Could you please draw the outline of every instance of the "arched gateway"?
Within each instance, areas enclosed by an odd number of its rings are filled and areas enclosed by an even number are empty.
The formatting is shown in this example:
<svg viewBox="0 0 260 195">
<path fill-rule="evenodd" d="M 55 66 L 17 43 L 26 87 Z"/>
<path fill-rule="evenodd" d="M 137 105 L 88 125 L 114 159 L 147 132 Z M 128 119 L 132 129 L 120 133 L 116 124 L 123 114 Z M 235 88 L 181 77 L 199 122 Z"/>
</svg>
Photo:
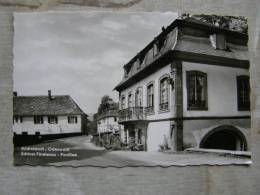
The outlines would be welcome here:
<svg viewBox="0 0 260 195">
<path fill-rule="evenodd" d="M 246 151 L 247 149 L 247 143 L 245 135 L 237 128 L 233 126 L 225 125 L 224 125 L 213 129 L 206 134 L 203 138 L 200 143 L 200 148 L 215 149 L 229 150 Z"/>
</svg>

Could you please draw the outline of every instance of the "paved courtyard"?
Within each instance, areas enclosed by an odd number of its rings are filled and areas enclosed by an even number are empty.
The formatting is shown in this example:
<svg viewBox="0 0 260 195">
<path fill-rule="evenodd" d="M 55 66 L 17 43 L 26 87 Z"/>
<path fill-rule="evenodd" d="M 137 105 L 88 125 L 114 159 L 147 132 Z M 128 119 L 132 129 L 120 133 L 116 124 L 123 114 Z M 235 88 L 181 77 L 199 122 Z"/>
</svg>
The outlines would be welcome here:
<svg viewBox="0 0 260 195">
<path fill-rule="evenodd" d="M 98 147 L 92 144 L 88 136 L 80 136 L 78 137 L 66 138 L 38 144 L 27 147 L 48 148 L 50 147 L 55 149 L 64 148 L 68 148 L 71 150 L 66 154 L 76 154 L 76 156 L 71 155 L 55 157 L 51 156 L 21 156 L 21 148 L 15 148 L 14 157 L 14 165 L 20 165 L 24 164 L 31 165 L 39 165 L 72 166 L 98 166 L 102 167 L 111 166 L 115 167 L 138 166 L 165 166 L 163 167 L 174 166 L 199 165 L 203 164 L 208 165 L 225 165 L 232 164 L 247 165 L 251 163 L 251 159 L 243 157 L 229 156 L 217 154 L 203 153 L 191 153 L 185 152 L 171 153 L 151 152 L 129 151 L 108 151 L 101 147 Z"/>
</svg>

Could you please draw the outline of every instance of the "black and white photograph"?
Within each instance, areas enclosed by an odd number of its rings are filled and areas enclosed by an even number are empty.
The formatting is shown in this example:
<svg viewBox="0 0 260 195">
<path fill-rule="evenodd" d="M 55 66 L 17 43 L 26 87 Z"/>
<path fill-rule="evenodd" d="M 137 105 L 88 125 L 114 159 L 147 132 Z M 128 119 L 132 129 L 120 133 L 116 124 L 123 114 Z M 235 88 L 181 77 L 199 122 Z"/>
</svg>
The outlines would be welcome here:
<svg viewBox="0 0 260 195">
<path fill-rule="evenodd" d="M 29 165 L 68 166 L 77 167 L 88 166 L 99 167 L 176 166 L 199 165 L 252 165 L 250 130 L 250 89 L 248 43 L 248 29 L 247 18 L 242 16 L 194 15 L 187 13 L 163 12 L 127 12 L 97 11 L 48 11 L 50 12 L 14 13 L 13 65 L 13 126 L 14 166 Z"/>
</svg>

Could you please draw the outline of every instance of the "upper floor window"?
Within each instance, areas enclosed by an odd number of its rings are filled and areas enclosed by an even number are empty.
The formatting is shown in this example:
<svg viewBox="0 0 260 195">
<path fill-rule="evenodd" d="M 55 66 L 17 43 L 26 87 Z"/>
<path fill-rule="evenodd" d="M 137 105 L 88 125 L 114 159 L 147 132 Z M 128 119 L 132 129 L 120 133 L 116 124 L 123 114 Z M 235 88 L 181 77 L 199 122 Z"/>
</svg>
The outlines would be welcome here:
<svg viewBox="0 0 260 195">
<path fill-rule="evenodd" d="M 57 124 L 58 123 L 58 119 L 57 116 L 48 116 L 48 123 L 51 124 Z"/>
<path fill-rule="evenodd" d="M 131 68 L 131 67 L 132 66 L 128 65 L 124 67 L 124 76 L 126 79 L 129 75 Z"/>
<path fill-rule="evenodd" d="M 131 92 L 128 94 L 128 105 L 129 109 L 131 107 L 133 107 L 133 96 Z"/>
<path fill-rule="evenodd" d="M 43 116 L 34 116 L 34 124 L 43 124 Z"/>
<path fill-rule="evenodd" d="M 68 123 L 77 123 L 77 116 L 68 116 Z"/>
<path fill-rule="evenodd" d="M 160 82 L 160 103 L 159 107 L 160 105 L 160 110 L 165 110 L 169 109 L 169 90 L 168 77 L 165 77 L 161 79 Z"/>
<path fill-rule="evenodd" d="M 243 111 L 249 111 L 250 109 L 250 91 L 249 76 L 243 75 L 241 76 L 237 76 L 237 92 L 238 106 L 238 110 Z"/>
<path fill-rule="evenodd" d="M 13 124 L 15 121 L 17 124 L 20 118 L 20 123 L 24 122 L 23 121 L 23 117 L 21 116 L 14 116 L 13 119 Z"/>
<path fill-rule="evenodd" d="M 223 50 L 227 50 L 228 48 L 226 44 L 226 36 L 224 34 L 218 33 L 214 33 L 216 34 L 210 35 L 210 39 L 212 46 L 216 49 Z"/>
<path fill-rule="evenodd" d="M 135 96 L 135 106 L 138 107 L 142 107 L 142 88 L 138 88 L 136 91 Z"/>
<path fill-rule="evenodd" d="M 187 71 L 187 75 L 186 73 L 187 79 L 187 96 L 188 110 L 194 110 L 192 109 L 199 110 L 206 110 L 207 108 L 207 74 L 199 71 Z"/>
<path fill-rule="evenodd" d="M 121 99 L 121 109 L 125 109 L 125 96 L 122 96 Z"/>
<path fill-rule="evenodd" d="M 153 84 L 149 84 L 147 87 L 147 107 L 148 111 L 153 111 L 154 103 L 154 84 L 152 83 Z"/>
</svg>

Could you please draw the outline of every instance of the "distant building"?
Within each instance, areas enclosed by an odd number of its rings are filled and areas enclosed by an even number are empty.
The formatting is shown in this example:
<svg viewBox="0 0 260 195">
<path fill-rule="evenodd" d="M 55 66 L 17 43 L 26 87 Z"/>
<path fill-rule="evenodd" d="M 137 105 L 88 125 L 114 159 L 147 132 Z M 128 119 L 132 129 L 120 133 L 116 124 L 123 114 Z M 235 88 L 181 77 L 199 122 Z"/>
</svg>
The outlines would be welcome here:
<svg viewBox="0 0 260 195">
<path fill-rule="evenodd" d="M 79 107 L 72 98 L 68 95 L 58 95 L 52 96 L 50 89 L 47 96 L 17 96 L 17 93 L 14 93 L 13 102 L 13 131 L 15 136 L 29 136 L 44 137 L 48 136 L 53 137 L 58 136 L 56 137 L 75 135 L 80 134 L 84 131 L 83 127 L 85 122 L 87 122 L 87 116 Z"/>
<path fill-rule="evenodd" d="M 109 109 L 105 111 L 101 114 L 98 115 L 97 126 L 97 132 L 98 134 L 111 133 L 117 133 L 119 134 L 121 129 L 124 127 L 118 123 L 119 118 L 118 115 L 118 108 L 113 107 L 112 109 Z"/>
<path fill-rule="evenodd" d="M 183 20 L 177 19 L 166 28 L 162 27 L 162 32 L 124 66 L 124 78 L 115 88 L 119 93 L 120 100 L 119 123 L 124 125 L 123 133 L 127 144 L 132 140 L 137 144 L 143 144 L 146 151 L 157 151 L 162 147 L 174 150 L 182 150 L 189 147 L 210 148 L 232 150 L 249 150 L 250 106 L 249 62 L 247 42 L 248 36 L 242 33 L 225 29 L 195 20 Z"/>
</svg>

